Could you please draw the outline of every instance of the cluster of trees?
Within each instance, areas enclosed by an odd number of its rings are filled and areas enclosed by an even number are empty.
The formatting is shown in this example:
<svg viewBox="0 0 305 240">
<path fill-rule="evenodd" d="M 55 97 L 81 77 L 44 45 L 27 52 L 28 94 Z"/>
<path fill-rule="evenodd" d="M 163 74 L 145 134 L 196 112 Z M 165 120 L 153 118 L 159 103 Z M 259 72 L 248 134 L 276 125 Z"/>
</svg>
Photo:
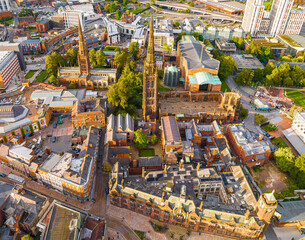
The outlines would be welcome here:
<svg viewBox="0 0 305 240">
<path fill-rule="evenodd" d="M 68 65 L 65 59 L 60 55 L 56 52 L 52 52 L 51 54 L 46 56 L 46 60 L 45 61 L 46 65 L 46 69 L 48 77 L 49 77 L 48 82 L 51 84 L 58 85 L 57 74 L 59 66 L 66 66 Z"/>
<path fill-rule="evenodd" d="M 280 57 L 279 60 L 279 61 L 292 62 L 305 62 L 305 53 L 303 52 L 298 52 L 295 58 L 294 58 L 290 55 Z"/>
<path fill-rule="evenodd" d="M 117 83 L 111 86 L 108 91 L 107 94 L 108 101 L 115 107 L 116 114 L 124 114 L 128 113 L 133 116 L 137 118 L 137 109 L 142 107 L 142 103 L 143 73 L 135 74 L 130 65 L 130 63 L 126 63 L 123 71 Z"/>
<path fill-rule="evenodd" d="M 265 117 L 261 114 L 259 114 L 255 113 L 255 122 L 258 126 L 259 125 L 263 122 L 265 122 L 269 119 Z"/>
<path fill-rule="evenodd" d="M 149 139 L 147 135 L 140 130 L 138 129 L 139 130 L 135 131 L 134 137 L 134 141 L 137 148 L 146 148 L 149 143 L 156 144 L 158 140 L 157 136 L 154 134 L 151 135 L 150 140 Z"/>
<path fill-rule="evenodd" d="M 231 41 L 233 44 L 234 42 L 238 49 L 239 48 L 240 50 L 244 50 L 245 46 L 244 44 L 244 40 L 243 38 L 234 36 L 235 37 L 232 37 Z"/>
<path fill-rule="evenodd" d="M 297 186 L 301 189 L 305 187 L 305 155 L 302 155 L 297 157 L 295 156 L 290 148 L 286 147 L 287 148 L 281 148 L 277 149 L 274 153 L 274 157 L 276 161 L 277 166 L 283 171 L 289 174 L 289 175 L 294 181 Z"/>
<path fill-rule="evenodd" d="M 190 2 L 189 0 L 187 4 L 191 7 L 194 7 L 194 2 L 190 0 Z"/>
<path fill-rule="evenodd" d="M 266 11 L 270 11 L 272 6 L 272 2 L 268 2 L 267 4 L 266 2 L 265 9 Z"/>
<path fill-rule="evenodd" d="M 259 82 L 268 86 L 285 86 L 290 87 L 294 86 L 299 87 L 305 87 L 305 72 L 298 66 L 293 66 L 292 69 L 288 63 L 282 63 L 277 69 L 273 63 L 268 63 L 264 69 L 256 69 L 253 71 L 246 69 L 244 69 L 234 78 L 237 84 L 242 85 L 251 85 Z"/>
<path fill-rule="evenodd" d="M 272 47 L 262 47 L 257 44 L 253 41 L 252 40 L 248 47 L 246 51 L 248 54 L 252 54 L 256 56 L 259 60 L 265 63 L 267 63 L 269 59 L 271 59 L 273 56 L 273 52 L 271 48 Z"/>
<path fill-rule="evenodd" d="M 241 108 L 240 112 L 240 116 L 241 120 L 245 120 L 243 119 L 247 118 L 249 111 L 249 110 L 245 108 L 241 105 L 240 108 Z"/>
<path fill-rule="evenodd" d="M 176 21 L 173 21 L 173 26 L 178 29 L 180 25 L 180 22 Z"/>
<path fill-rule="evenodd" d="M 97 52 L 95 49 L 91 49 L 89 52 L 89 60 L 91 65 L 95 68 L 100 67 L 104 67 L 108 62 L 107 63 L 106 57 L 102 49 L 99 49 Z"/>
<path fill-rule="evenodd" d="M 118 51 L 115 56 L 114 59 L 114 63 L 117 67 L 118 74 L 120 75 L 120 74 L 125 66 L 128 65 L 132 71 L 136 68 L 137 64 L 137 59 L 138 61 L 140 51 L 139 48 L 139 43 L 137 42 L 133 42 L 129 44 L 129 48 L 128 49 L 129 53 L 126 52 L 128 51 L 122 50 Z"/>
<path fill-rule="evenodd" d="M 30 16 L 34 16 L 32 9 L 30 9 L 22 8 L 18 15 L 19 17 Z"/>
</svg>

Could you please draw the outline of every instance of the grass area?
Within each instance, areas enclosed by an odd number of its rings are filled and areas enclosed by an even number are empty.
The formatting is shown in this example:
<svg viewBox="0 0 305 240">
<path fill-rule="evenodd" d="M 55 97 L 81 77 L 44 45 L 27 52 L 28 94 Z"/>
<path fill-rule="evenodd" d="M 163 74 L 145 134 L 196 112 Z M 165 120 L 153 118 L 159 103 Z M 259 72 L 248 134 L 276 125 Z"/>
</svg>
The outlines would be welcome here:
<svg viewBox="0 0 305 240">
<path fill-rule="evenodd" d="M 221 91 L 224 92 L 231 92 L 231 90 L 225 81 L 220 81 L 222 82 Z"/>
<path fill-rule="evenodd" d="M 37 71 L 38 70 L 30 70 L 25 76 L 26 79 L 30 79 Z"/>
<path fill-rule="evenodd" d="M 140 231 L 136 230 L 134 230 L 138 237 L 142 240 L 146 240 L 145 236 L 145 232 Z"/>
<path fill-rule="evenodd" d="M 290 98 L 294 100 L 294 104 L 295 104 L 301 107 L 305 108 L 305 95 L 300 92 L 297 90 L 286 89 L 286 95 Z"/>
<path fill-rule="evenodd" d="M 286 180 L 285 181 L 285 182 L 287 186 L 287 188 L 279 192 L 275 192 L 274 197 L 275 195 L 276 199 L 284 199 L 286 197 L 295 197 L 294 190 L 299 189 L 299 188 L 291 177 L 288 176 Z"/>
<path fill-rule="evenodd" d="M 116 46 L 107 46 L 102 50 L 107 51 L 120 51 L 120 47 Z"/>
<path fill-rule="evenodd" d="M 160 81 L 159 79 L 158 84 L 158 92 L 170 91 L 170 89 L 165 87 L 160 84 L 161 79 Z"/>
<path fill-rule="evenodd" d="M 279 137 L 272 140 L 272 142 L 273 144 L 280 148 L 283 148 L 288 147 L 288 146 L 285 141 L 284 141 L 282 137 Z"/>
<path fill-rule="evenodd" d="M 139 156 L 142 157 L 148 157 L 155 156 L 155 152 L 154 149 L 148 148 L 144 149 L 141 149 L 139 152 Z"/>
<path fill-rule="evenodd" d="M 277 129 L 277 125 L 270 123 L 262 126 L 261 127 L 262 129 L 267 132 L 270 131 L 270 132 L 278 130 Z"/>
<path fill-rule="evenodd" d="M 301 47 L 301 45 L 299 44 L 294 40 L 287 35 L 278 35 L 278 36 L 289 44 L 295 47 Z"/>
<path fill-rule="evenodd" d="M 39 74 L 34 81 L 35 82 L 42 82 L 47 78 L 47 74 L 46 70 L 42 70 Z"/>
</svg>

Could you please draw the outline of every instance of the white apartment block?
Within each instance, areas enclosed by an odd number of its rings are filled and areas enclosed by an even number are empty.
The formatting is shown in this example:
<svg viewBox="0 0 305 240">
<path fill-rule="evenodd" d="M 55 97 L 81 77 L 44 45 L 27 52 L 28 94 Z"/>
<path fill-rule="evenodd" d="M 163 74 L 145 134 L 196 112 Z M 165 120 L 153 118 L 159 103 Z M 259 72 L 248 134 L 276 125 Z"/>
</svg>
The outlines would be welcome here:
<svg viewBox="0 0 305 240">
<path fill-rule="evenodd" d="M 84 30 L 84 22 L 83 13 L 80 11 L 64 11 L 63 13 L 62 11 L 63 17 L 63 19 L 65 28 L 69 28 L 74 26 L 78 26 L 78 22 L 80 18 L 81 20 L 81 25 L 83 32 Z"/>
<path fill-rule="evenodd" d="M 305 19 L 305 12 L 304 10 L 300 10 L 292 9 L 290 14 L 289 17 L 289 18 L 285 27 L 284 34 L 287 35 L 299 35 L 302 29 Z"/>
<path fill-rule="evenodd" d="M 292 123 L 292 127 L 291 127 L 301 140 L 305 143 L 305 112 L 298 113 L 300 112 L 296 111 L 294 113 L 294 118 Z"/>
<path fill-rule="evenodd" d="M 270 14 L 271 23 L 269 32 L 271 36 L 275 36 L 279 34 L 283 34 L 289 17 L 294 1 L 295 0 L 274 0 L 272 6 Z"/>
<path fill-rule="evenodd" d="M 244 31 L 249 32 L 250 32 L 252 36 L 256 36 L 260 28 L 261 23 L 263 18 L 264 13 L 264 9 L 263 0 L 248 0 L 246 6 L 242 23 L 242 27 Z"/>
<path fill-rule="evenodd" d="M 9 9 L 11 9 L 9 0 L 0 0 L 0 12 L 7 12 L 11 10 Z"/>
</svg>

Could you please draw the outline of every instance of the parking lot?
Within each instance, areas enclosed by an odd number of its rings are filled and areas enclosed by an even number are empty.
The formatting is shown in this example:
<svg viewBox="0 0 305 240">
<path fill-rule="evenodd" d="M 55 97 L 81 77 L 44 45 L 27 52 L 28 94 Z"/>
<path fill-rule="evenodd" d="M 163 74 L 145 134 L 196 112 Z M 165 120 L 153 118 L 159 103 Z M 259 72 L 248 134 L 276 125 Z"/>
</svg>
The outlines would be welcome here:
<svg viewBox="0 0 305 240">
<path fill-rule="evenodd" d="M 41 134 L 42 138 L 44 141 L 44 145 L 50 148 L 55 152 L 59 153 L 67 151 L 71 145 L 72 134 L 73 132 L 72 124 L 70 120 L 70 116 L 66 116 L 68 117 L 62 118 L 63 122 L 62 124 L 58 124 L 59 117 L 54 117 L 53 121 L 51 124 L 50 122 L 48 127 L 42 130 Z M 53 142 L 54 137 L 57 137 L 56 138 L 55 142 Z M 56 124 L 56 128 L 54 128 L 55 123 Z"/>
</svg>

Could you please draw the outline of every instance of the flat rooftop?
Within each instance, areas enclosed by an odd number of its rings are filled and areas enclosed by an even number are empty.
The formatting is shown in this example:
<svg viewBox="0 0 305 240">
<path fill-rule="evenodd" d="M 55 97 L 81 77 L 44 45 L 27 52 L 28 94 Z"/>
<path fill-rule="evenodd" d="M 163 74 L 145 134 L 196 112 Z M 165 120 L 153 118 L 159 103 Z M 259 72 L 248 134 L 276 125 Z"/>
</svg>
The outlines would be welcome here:
<svg viewBox="0 0 305 240">
<path fill-rule="evenodd" d="M 256 56 L 249 54 L 239 55 L 241 54 L 233 54 L 232 57 L 235 63 L 237 68 L 240 69 L 255 69 L 259 68 L 264 69 L 264 67 L 262 63 L 260 62 Z"/>
</svg>

